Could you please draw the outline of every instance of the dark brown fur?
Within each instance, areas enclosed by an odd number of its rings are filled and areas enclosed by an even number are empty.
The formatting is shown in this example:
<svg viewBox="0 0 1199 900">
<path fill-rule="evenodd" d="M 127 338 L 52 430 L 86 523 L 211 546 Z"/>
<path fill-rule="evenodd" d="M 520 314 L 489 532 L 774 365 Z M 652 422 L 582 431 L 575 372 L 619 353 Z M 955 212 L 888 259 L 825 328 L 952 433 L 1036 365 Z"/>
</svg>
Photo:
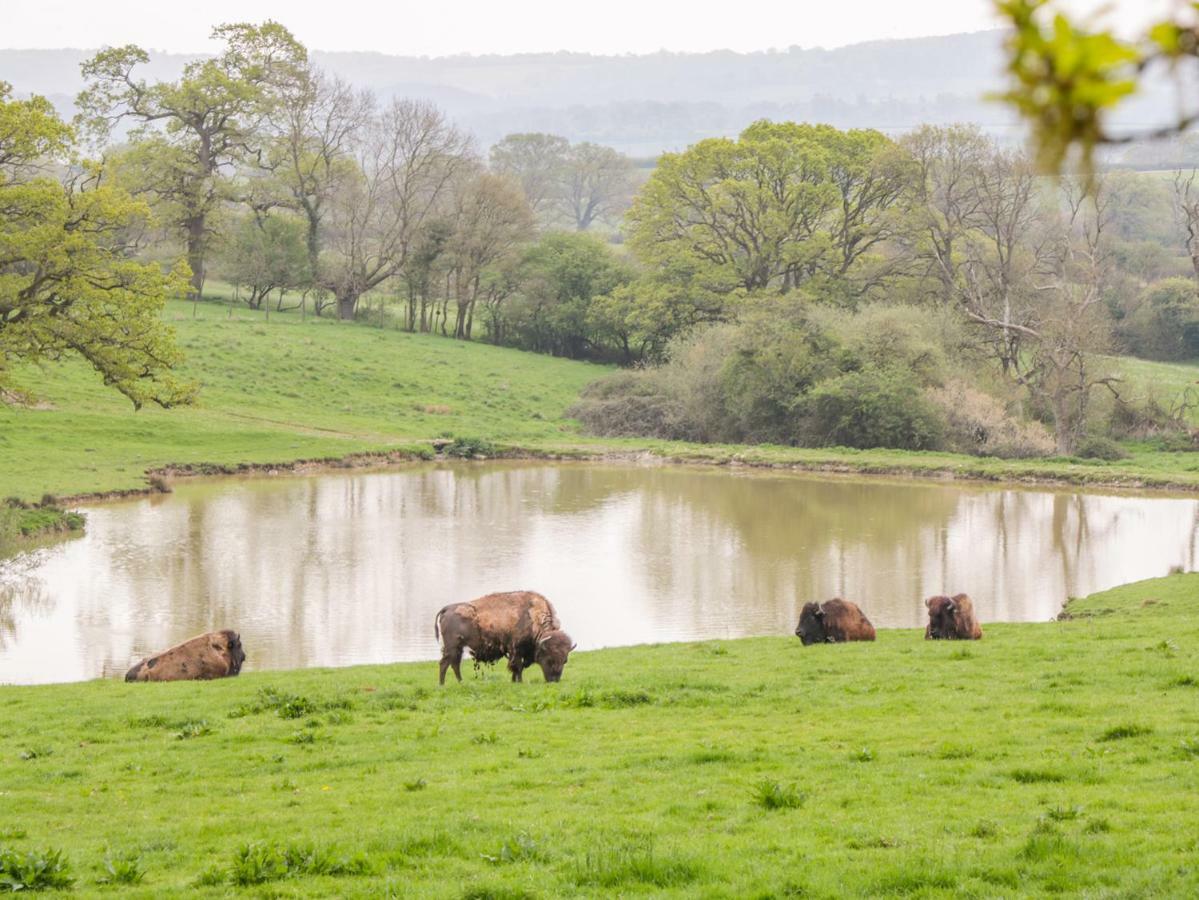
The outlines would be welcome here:
<svg viewBox="0 0 1199 900">
<path fill-rule="evenodd" d="M 974 613 L 972 602 L 966 594 L 958 594 L 951 598 L 941 595 L 928 598 L 925 602 L 928 609 L 929 620 L 925 635 L 926 639 L 979 640 L 984 635 Z"/>
<path fill-rule="evenodd" d="M 816 643 L 859 641 L 874 641 L 876 636 L 874 627 L 856 604 L 839 598 L 835 598 L 820 604 L 811 601 L 804 606 L 795 632 L 805 646 Z"/>
<path fill-rule="evenodd" d="M 125 678 L 126 682 L 143 681 L 204 680 L 237 676 L 246 657 L 238 633 L 231 630 L 221 630 L 198 636 L 158 654 L 142 660 L 127 672 Z"/>
<path fill-rule="evenodd" d="M 452 667 L 456 677 L 461 682 L 460 665 L 464 650 L 469 649 L 476 660 L 489 663 L 506 656 L 513 682 L 522 681 L 522 670 L 535 663 L 540 666 L 547 682 L 558 681 L 573 645 L 561 626 L 552 604 L 543 595 L 528 591 L 489 594 L 466 603 L 450 604 L 439 611 L 435 619 L 435 635 L 441 643 L 442 652 L 438 682 L 444 684 L 447 669 Z"/>
</svg>

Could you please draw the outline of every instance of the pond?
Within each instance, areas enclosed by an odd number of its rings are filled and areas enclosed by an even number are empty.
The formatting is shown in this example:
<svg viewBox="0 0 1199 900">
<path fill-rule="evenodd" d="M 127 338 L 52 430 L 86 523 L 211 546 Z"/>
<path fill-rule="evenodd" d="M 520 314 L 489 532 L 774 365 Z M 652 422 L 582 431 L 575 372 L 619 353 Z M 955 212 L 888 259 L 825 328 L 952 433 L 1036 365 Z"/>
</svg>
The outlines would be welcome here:
<svg viewBox="0 0 1199 900">
<path fill-rule="evenodd" d="M 533 589 L 549 596 L 579 648 L 793 633 L 801 604 L 840 595 L 860 603 L 877 627 L 921 627 L 924 596 L 967 591 L 983 622 L 1051 620 L 1067 598 L 1196 564 L 1199 499 L 1119 496 L 936 483 L 859 480 L 743 470 L 658 466 L 487 462 L 419 465 L 399 470 L 180 483 L 173 494 L 89 507 L 87 536 L 0 562 L 0 684 L 119 677 L 138 658 L 208 629 L 231 627 L 241 631 L 250 670 L 436 659 L 433 616 L 443 605 L 498 590 Z"/>
</svg>

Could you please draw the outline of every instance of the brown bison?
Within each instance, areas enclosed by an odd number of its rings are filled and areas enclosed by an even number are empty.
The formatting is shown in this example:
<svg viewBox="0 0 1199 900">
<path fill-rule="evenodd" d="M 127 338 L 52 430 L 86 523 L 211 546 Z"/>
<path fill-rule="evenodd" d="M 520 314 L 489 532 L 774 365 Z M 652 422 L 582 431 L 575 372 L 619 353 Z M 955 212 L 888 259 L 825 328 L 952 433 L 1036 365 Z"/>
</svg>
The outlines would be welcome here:
<svg viewBox="0 0 1199 900">
<path fill-rule="evenodd" d="M 134 665 L 125 675 L 125 682 L 150 681 L 203 680 L 237 676 L 246 658 L 239 634 L 231 630 L 221 630 L 198 636 L 156 655 L 147 658 Z"/>
<path fill-rule="evenodd" d="M 983 634 L 975 616 L 971 599 L 965 594 L 958 594 L 951 598 L 946 596 L 932 596 L 924 602 L 928 610 L 929 621 L 925 633 L 925 639 L 979 640 Z"/>
<path fill-rule="evenodd" d="M 540 666 L 547 682 L 559 682 L 569 654 L 575 646 L 563 631 L 552 604 L 542 595 L 530 590 L 490 594 L 468 602 L 447 605 L 436 614 L 434 632 L 441 645 L 439 683 L 444 684 L 447 668 L 452 667 L 456 678 L 461 681 L 460 667 L 463 651 L 468 648 L 476 662 L 491 663 L 506 655 L 513 682 L 522 681 L 522 670 L 535 663 Z"/>
<path fill-rule="evenodd" d="M 825 642 L 874 641 L 876 636 L 874 627 L 856 604 L 839 598 L 835 598 L 823 603 L 808 602 L 802 609 L 799 622 L 795 632 L 805 646 Z"/>
</svg>

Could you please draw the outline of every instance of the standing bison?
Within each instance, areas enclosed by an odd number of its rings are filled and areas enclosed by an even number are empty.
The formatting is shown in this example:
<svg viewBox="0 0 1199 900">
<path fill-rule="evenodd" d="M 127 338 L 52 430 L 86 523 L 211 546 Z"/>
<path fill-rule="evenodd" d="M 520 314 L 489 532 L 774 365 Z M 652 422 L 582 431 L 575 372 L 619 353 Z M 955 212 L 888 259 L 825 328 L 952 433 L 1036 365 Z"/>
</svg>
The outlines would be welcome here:
<svg viewBox="0 0 1199 900">
<path fill-rule="evenodd" d="M 874 641 L 876 636 L 874 627 L 856 604 L 838 597 L 823 603 L 810 602 L 804 605 L 796 631 L 804 646 L 823 642 Z"/>
<path fill-rule="evenodd" d="M 156 655 L 144 659 L 131 668 L 125 675 L 125 682 L 148 681 L 203 680 L 237 676 L 246 657 L 238 633 L 231 630 L 221 630 L 198 636 Z"/>
<path fill-rule="evenodd" d="M 982 638 L 982 631 L 975 616 L 971 599 L 965 594 L 958 594 L 951 598 L 946 596 L 935 596 L 928 598 L 925 602 L 928 612 L 929 620 L 925 634 L 925 639 L 977 640 Z"/>
<path fill-rule="evenodd" d="M 489 594 L 469 602 L 450 604 L 436 614 L 434 632 L 441 645 L 439 683 L 444 684 L 447 669 L 452 667 L 456 678 L 461 682 L 460 665 L 463 651 L 469 648 L 474 659 L 488 664 L 506 656 L 513 682 L 522 681 L 522 670 L 535 663 L 540 666 L 547 682 L 559 682 L 569 654 L 575 646 L 563 631 L 553 606 L 544 596 L 530 590 Z"/>
</svg>

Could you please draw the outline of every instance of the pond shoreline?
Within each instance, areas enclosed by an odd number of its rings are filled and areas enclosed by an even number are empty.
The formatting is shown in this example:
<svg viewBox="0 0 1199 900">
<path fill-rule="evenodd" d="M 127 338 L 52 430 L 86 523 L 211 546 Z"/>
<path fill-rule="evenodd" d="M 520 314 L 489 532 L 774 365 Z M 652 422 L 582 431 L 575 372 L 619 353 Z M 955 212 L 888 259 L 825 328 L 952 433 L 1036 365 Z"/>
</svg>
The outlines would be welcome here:
<svg viewBox="0 0 1199 900">
<path fill-rule="evenodd" d="M 168 464 L 146 470 L 147 487 L 81 493 L 56 498 L 61 505 L 78 505 L 142 497 L 171 492 L 170 482 L 179 479 L 252 476 L 305 475 L 348 470 L 390 470 L 421 462 L 523 460 L 667 466 L 723 467 L 870 478 L 1025 487 L 1193 495 L 1199 492 L 1199 475 L 1194 482 L 1144 473 L 1104 473 L 1098 465 L 1058 463 L 1069 468 L 986 470 L 987 459 L 950 464 L 926 464 L 918 458 L 908 463 L 882 463 L 833 453 L 821 458 L 803 460 L 765 457 L 751 449 L 730 453 L 718 448 L 709 451 L 690 449 L 683 450 L 558 447 L 527 447 L 515 445 L 497 445 L 492 453 L 454 456 L 442 452 L 447 441 L 431 441 L 387 450 L 355 452 L 341 456 L 266 462 Z"/>
</svg>

